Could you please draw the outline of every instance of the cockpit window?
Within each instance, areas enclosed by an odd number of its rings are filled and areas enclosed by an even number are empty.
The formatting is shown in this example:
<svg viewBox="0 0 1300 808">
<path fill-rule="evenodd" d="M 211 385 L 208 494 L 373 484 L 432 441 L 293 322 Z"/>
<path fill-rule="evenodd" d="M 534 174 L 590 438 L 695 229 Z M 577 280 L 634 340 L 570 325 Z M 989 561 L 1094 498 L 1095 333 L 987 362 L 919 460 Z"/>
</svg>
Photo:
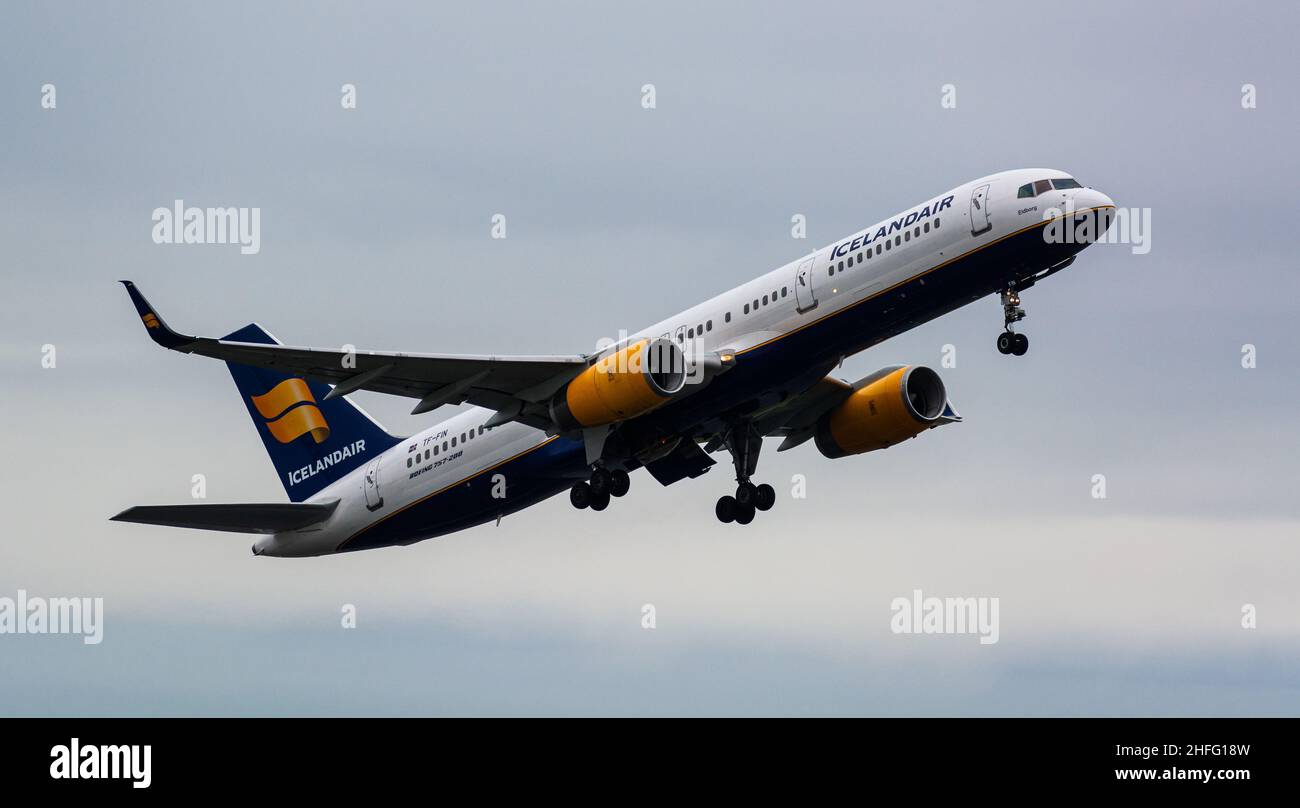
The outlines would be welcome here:
<svg viewBox="0 0 1300 808">
<path fill-rule="evenodd" d="M 1040 180 L 1020 186 L 1017 193 L 1017 198 L 1032 198 L 1050 190 L 1054 187 L 1057 191 L 1083 187 L 1075 179 L 1071 178 L 1062 178 L 1064 179 Z"/>
</svg>

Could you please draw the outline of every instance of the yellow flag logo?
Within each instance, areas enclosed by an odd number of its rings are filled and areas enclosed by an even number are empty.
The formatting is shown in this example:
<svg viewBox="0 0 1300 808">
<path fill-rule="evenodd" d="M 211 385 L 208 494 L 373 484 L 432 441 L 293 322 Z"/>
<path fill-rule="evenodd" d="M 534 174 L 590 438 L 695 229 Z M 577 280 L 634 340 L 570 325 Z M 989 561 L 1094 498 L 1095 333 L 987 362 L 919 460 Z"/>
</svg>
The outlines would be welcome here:
<svg viewBox="0 0 1300 808">
<path fill-rule="evenodd" d="M 297 377 L 281 382 L 264 394 L 251 397 L 251 401 L 263 418 L 267 419 L 267 427 L 276 440 L 282 443 L 288 443 L 308 433 L 318 445 L 329 437 L 330 430 L 305 380 Z"/>
</svg>

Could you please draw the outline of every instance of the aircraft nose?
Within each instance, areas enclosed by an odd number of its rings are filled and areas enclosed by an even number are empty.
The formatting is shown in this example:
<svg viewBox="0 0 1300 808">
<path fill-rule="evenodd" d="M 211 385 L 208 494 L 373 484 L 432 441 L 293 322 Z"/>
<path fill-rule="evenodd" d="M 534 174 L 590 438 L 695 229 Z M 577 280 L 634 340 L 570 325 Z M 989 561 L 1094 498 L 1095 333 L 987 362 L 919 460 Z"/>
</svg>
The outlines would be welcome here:
<svg viewBox="0 0 1300 808">
<path fill-rule="evenodd" d="M 1079 211 L 1092 211 L 1091 216 L 1095 217 L 1094 225 L 1098 234 L 1105 233 L 1113 222 L 1116 208 L 1113 199 L 1107 195 L 1093 188 L 1081 188 L 1074 191 L 1073 207 Z"/>
<path fill-rule="evenodd" d="M 1075 203 L 1077 208 L 1114 208 L 1115 204 L 1111 197 L 1093 188 L 1079 189 L 1076 193 Z"/>
</svg>

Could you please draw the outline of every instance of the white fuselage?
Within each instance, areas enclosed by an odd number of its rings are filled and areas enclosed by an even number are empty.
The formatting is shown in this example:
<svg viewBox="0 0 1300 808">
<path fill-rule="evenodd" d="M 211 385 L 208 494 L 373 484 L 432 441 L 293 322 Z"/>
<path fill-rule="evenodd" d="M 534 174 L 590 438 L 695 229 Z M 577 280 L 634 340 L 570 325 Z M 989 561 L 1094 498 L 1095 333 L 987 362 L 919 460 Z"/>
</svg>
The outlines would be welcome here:
<svg viewBox="0 0 1300 808">
<path fill-rule="evenodd" d="M 963 184 L 785 264 L 765 274 L 630 335 L 609 347 L 609 351 L 641 338 L 665 336 L 703 352 L 727 349 L 744 362 L 744 354 L 980 249 L 989 244 L 1042 224 L 1048 209 L 1064 210 L 1069 203 L 1076 211 L 1114 207 L 1108 196 L 1089 188 L 1045 191 L 1031 198 L 1017 198 L 1017 189 L 1035 181 L 1069 177 L 1064 172 L 1047 169 L 1023 169 L 999 173 Z M 519 422 L 480 430 L 492 411 L 472 407 L 401 442 L 378 459 L 320 491 L 311 501 L 340 499 L 338 509 L 323 526 L 266 537 L 255 544 L 255 553 L 270 555 L 303 556 L 333 553 L 352 537 L 396 514 L 463 486 L 506 485 L 501 513 L 509 513 L 509 480 L 494 481 L 491 471 L 558 439 Z"/>
</svg>

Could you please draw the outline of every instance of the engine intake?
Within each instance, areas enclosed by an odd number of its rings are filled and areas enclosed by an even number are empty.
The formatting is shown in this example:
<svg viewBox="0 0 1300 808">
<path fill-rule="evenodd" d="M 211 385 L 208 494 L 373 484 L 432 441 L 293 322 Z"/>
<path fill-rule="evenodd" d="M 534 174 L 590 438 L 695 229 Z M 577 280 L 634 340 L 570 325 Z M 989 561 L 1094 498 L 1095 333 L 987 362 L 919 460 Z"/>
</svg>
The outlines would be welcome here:
<svg viewBox="0 0 1300 808">
<path fill-rule="evenodd" d="M 829 459 L 887 448 L 942 423 L 947 405 L 946 389 L 937 373 L 927 367 L 915 366 L 900 368 L 856 390 L 843 402 L 820 419 L 815 430 L 815 442 L 820 452 Z"/>
<path fill-rule="evenodd" d="M 550 404 L 550 414 L 553 421 L 564 429 L 599 426 L 629 419 L 657 408 L 679 393 L 687 385 L 685 355 L 679 346 L 666 339 L 643 339 L 600 359 L 577 376 L 555 395 Z"/>
</svg>

